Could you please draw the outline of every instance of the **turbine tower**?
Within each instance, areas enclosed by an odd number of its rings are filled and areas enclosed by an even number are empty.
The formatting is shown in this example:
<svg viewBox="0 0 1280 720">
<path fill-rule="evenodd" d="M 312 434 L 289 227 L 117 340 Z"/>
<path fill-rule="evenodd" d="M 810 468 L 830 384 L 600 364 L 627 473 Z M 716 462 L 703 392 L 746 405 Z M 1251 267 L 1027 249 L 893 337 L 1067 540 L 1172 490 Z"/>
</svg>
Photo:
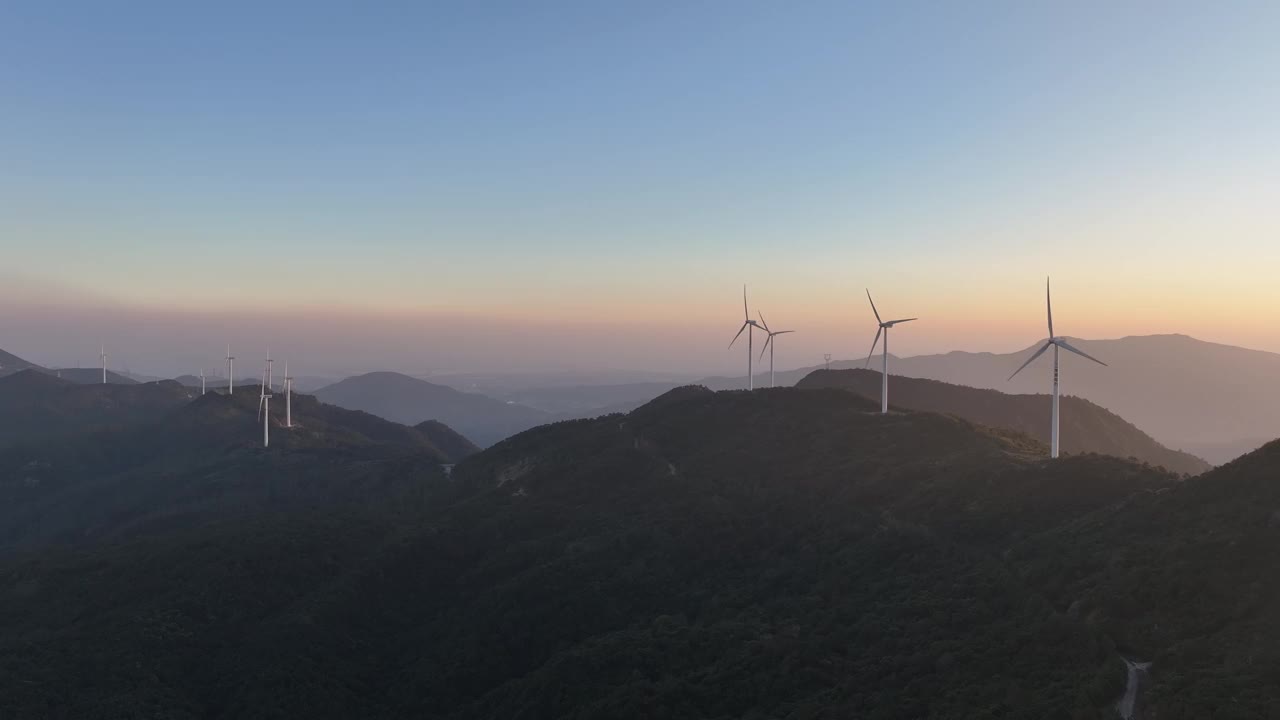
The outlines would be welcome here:
<svg viewBox="0 0 1280 720">
<path fill-rule="evenodd" d="M 825 369 L 829 371 L 830 369 L 830 362 L 832 357 L 832 353 L 824 353 L 824 357 Z"/>
<path fill-rule="evenodd" d="M 228 343 L 227 348 L 227 355 L 226 355 L 228 374 L 228 386 L 229 394 L 233 394 L 234 388 L 234 357 L 230 352 L 230 347 Z"/>
<path fill-rule="evenodd" d="M 202 385 L 202 397 L 206 392 L 206 386 L 205 373 L 203 367 L 200 370 L 200 377 Z"/>
<path fill-rule="evenodd" d="M 771 331 L 762 315 L 758 310 L 758 312 L 763 329 L 767 334 L 767 338 L 761 352 L 760 357 L 762 358 L 765 351 L 768 350 L 770 355 L 770 387 L 776 387 L 774 371 L 774 349 L 776 345 L 774 338 L 779 335 L 795 332 L 793 330 Z"/>
<path fill-rule="evenodd" d="M 866 362 L 866 367 L 868 367 L 882 333 L 884 337 L 882 370 L 882 414 L 888 413 L 888 352 L 887 348 L 889 331 L 894 325 L 916 320 L 919 318 L 911 318 L 886 321 L 882 321 L 871 297 L 868 288 L 867 295 L 878 324 L 878 329 Z"/>
<path fill-rule="evenodd" d="M 1063 338 L 1055 336 L 1054 332 L 1052 316 L 1049 280 L 1046 277 L 1046 302 L 1049 336 L 1047 342 L 1007 379 L 1010 380 L 1051 347 L 1053 348 L 1052 410 L 1051 425 L 1051 458 L 1058 458 L 1060 445 L 1059 420 L 1059 348 L 1065 349 L 1106 367 L 1105 363 L 1072 346 Z"/>
<path fill-rule="evenodd" d="M 267 384 L 270 365 L 269 352 L 268 350 L 267 364 L 264 367 L 260 388 L 260 400 L 258 408 L 258 414 L 260 418 L 263 413 L 263 409 L 265 405 L 268 394 Z"/>
<path fill-rule="evenodd" d="M 759 327 L 755 320 L 750 318 L 747 303 L 747 295 L 746 286 L 744 285 L 743 299 L 744 301 L 744 322 L 728 347 L 731 349 L 745 329 L 748 333 L 748 391 L 753 390 L 753 362 L 754 358 L 753 351 L 753 338 L 752 329 Z"/>
<path fill-rule="evenodd" d="M 285 366 L 284 386 L 286 397 L 286 428 L 292 428 L 291 415 L 291 398 L 293 379 L 289 374 L 287 360 Z"/>
<path fill-rule="evenodd" d="M 107 384 L 107 356 L 105 352 L 105 346 L 104 344 L 100 346 L 100 355 L 102 374 L 102 384 Z"/>
<path fill-rule="evenodd" d="M 269 402 L 273 396 L 269 394 L 263 394 L 261 401 L 261 406 L 265 411 L 262 413 L 263 427 L 264 448 L 269 447 Z"/>
</svg>

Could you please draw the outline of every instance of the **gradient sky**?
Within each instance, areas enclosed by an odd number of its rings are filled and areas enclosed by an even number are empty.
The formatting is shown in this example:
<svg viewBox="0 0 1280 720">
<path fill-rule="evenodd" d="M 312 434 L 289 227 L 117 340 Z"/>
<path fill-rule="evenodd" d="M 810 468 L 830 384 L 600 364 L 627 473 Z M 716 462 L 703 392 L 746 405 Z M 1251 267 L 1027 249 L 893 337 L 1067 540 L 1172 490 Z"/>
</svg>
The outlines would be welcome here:
<svg viewBox="0 0 1280 720">
<path fill-rule="evenodd" d="M 869 286 L 886 314 L 924 318 L 893 337 L 900 353 L 1021 349 L 1043 335 L 1043 276 L 1053 274 L 1059 330 L 1082 338 L 1173 332 L 1280 352 L 1280 3 L 1135 2 L 217 3 L 0 3 L 0 348 L 46 364 L 92 363 L 102 335 L 119 361 L 149 372 L 176 372 L 217 357 L 228 340 L 247 355 L 268 344 L 317 373 L 391 367 L 410 371 L 590 367 L 730 372 L 740 368 L 743 353 L 724 350 L 739 321 L 742 282 L 773 325 L 795 328 L 777 358 L 786 368 L 865 353 L 875 329 L 862 292 Z"/>
</svg>

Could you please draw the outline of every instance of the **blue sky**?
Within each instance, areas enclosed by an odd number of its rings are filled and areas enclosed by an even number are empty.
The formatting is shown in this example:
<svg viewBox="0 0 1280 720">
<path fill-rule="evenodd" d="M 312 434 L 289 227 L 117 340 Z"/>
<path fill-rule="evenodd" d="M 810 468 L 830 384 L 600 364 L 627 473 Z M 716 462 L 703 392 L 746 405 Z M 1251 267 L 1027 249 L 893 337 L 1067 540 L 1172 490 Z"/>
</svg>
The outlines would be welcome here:
<svg viewBox="0 0 1280 720">
<path fill-rule="evenodd" d="M 1178 330 L 1280 351 L 1272 276 L 1280 192 L 1279 5 L 1272 3 L 558 3 L 46 3 L 0 6 L 0 237 L 22 302 L 47 305 L 80 293 L 140 313 L 179 308 L 216 312 L 423 314 L 574 325 L 581 334 L 610 318 L 647 333 L 664 326 L 681 339 L 732 325 L 735 288 L 748 281 L 766 303 L 809 332 L 796 334 L 797 353 L 853 355 L 857 294 L 868 284 L 935 321 L 933 330 L 897 340 L 903 351 L 1019 347 L 1035 338 L 1034 287 L 1051 271 L 1082 309 L 1126 308 L 1080 315 L 1078 334 L 1115 335 Z M 723 355 L 718 336 L 679 362 L 717 369 Z M 1248 302 L 1254 310 L 1234 326 L 1210 322 L 1217 311 Z M 1199 286 L 1217 291 L 1204 311 L 1187 308 L 1186 291 Z M 640 349 L 625 347 L 599 363 L 623 364 Z"/>
</svg>

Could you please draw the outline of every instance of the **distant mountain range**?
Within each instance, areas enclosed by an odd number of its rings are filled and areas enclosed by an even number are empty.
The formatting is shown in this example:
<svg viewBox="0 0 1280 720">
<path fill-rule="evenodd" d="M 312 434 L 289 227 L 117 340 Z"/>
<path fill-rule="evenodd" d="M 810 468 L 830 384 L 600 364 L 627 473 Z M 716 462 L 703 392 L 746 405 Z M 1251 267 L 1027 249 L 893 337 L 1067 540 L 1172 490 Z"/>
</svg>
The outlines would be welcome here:
<svg viewBox="0 0 1280 720">
<path fill-rule="evenodd" d="M 1280 432 L 1280 355 L 1207 342 L 1180 335 L 1158 335 L 1095 341 L 1074 339 L 1072 343 L 1110 364 L 1105 369 L 1069 356 L 1063 360 L 1063 393 L 1087 399 L 1126 419 L 1166 447 L 1179 449 L 1218 464 L 1258 446 Z M 546 422 L 629 411 L 678 385 L 674 382 L 645 382 L 608 385 L 571 385 L 565 377 L 546 387 L 528 387 L 536 378 L 525 377 L 493 399 L 394 373 L 372 373 L 340 381 L 317 390 L 317 396 L 340 406 L 367 411 L 400 422 L 412 424 L 436 418 L 486 446 L 517 432 Z M 1035 350 L 1035 344 L 1023 351 L 1005 354 L 956 352 L 906 358 L 891 357 L 891 373 L 1016 394 L 1044 394 L 1049 386 L 1049 362 L 1036 363 L 1010 382 L 1006 378 Z M 698 383 L 714 390 L 743 387 L 744 377 L 708 377 Z M 793 385 L 820 365 L 777 372 L 778 385 Z M 0 376 L 33 365 L 8 353 L 0 354 Z M 63 370 L 71 381 L 100 382 L 100 369 Z M 832 363 L 832 369 L 854 369 L 865 363 L 860 359 Z M 768 383 L 767 373 L 757 375 L 757 388 Z M 183 377 L 184 384 L 198 386 L 198 378 Z M 127 378 L 111 374 L 112 382 L 130 382 Z M 488 377 L 485 382 L 497 389 L 497 380 Z M 449 378 L 453 383 L 470 376 Z M 254 379 L 236 381 L 256 385 Z"/>
<path fill-rule="evenodd" d="M 1105 368 L 1067 356 L 1063 361 L 1063 392 L 1090 400 L 1129 420 L 1167 446 L 1185 450 L 1215 463 L 1225 462 L 1280 434 L 1280 355 L 1202 341 L 1183 335 L 1134 336 L 1113 340 L 1072 340 L 1073 344 L 1109 364 Z M 954 353 L 898 359 L 890 364 L 894 373 L 1016 393 L 1045 393 L 1050 385 L 1051 362 L 1036 363 L 1009 383 L 1008 376 L 1034 351 L 1034 347 L 1010 354 Z"/>
<path fill-rule="evenodd" d="M 979 424 L 1018 431 L 1048 444 L 1049 440 L 1049 421 L 1052 401 L 1049 395 L 1010 395 L 992 390 L 977 389 L 930 380 L 906 377 L 891 377 L 890 399 L 892 407 L 952 414 Z M 1130 458 L 1160 466 L 1177 473 L 1198 474 L 1211 468 L 1207 462 L 1190 454 L 1168 449 L 1119 416 L 1083 398 L 1068 396 L 1061 399 L 1062 452 L 1067 453 L 1095 453 Z M 838 388 L 853 391 L 869 399 L 879 400 L 882 380 L 881 372 L 862 369 L 828 371 L 819 369 L 802 378 L 796 386 L 801 389 Z"/>
<path fill-rule="evenodd" d="M 227 378 L 209 375 L 205 377 L 204 383 L 207 390 L 222 389 L 227 388 Z M 188 387 L 201 388 L 201 378 L 197 375 L 188 375 L 177 376 L 174 381 Z M 261 378 L 247 378 L 243 377 L 235 379 L 234 386 L 239 387 L 243 386 L 252 387 L 256 390 L 261 384 Z"/>
<path fill-rule="evenodd" d="M 397 422 L 412 425 L 431 420 L 441 421 L 483 447 L 529 428 L 558 419 L 548 413 L 514 403 L 504 402 L 480 394 L 468 393 L 394 372 L 375 372 L 348 378 L 313 393 L 321 401 L 345 408 L 364 411 Z"/>
<path fill-rule="evenodd" d="M 1062 360 L 1062 389 L 1065 394 L 1082 397 L 1126 419 L 1167 447 L 1177 448 L 1217 464 L 1229 461 L 1280 434 L 1280 355 L 1203 341 L 1183 335 L 1155 335 L 1106 340 L 1071 339 L 1073 344 L 1109 364 L 1103 368 L 1073 356 Z M 1008 378 L 1034 351 L 1043 340 L 1021 351 L 1006 354 L 957 352 L 902 358 L 890 355 L 890 374 L 938 380 L 953 384 L 1016 394 L 1045 394 L 1050 386 L 1051 363 L 1042 359 L 1009 382 Z M 677 383 L 655 382 L 594 386 L 523 388 L 502 397 L 554 412 L 570 408 L 580 415 L 607 410 L 628 410 L 676 387 Z M 745 377 L 713 376 L 696 382 L 713 390 L 745 388 Z M 792 386 L 823 365 L 812 365 L 775 373 L 779 386 Z M 864 368 L 865 361 L 860 359 L 831 362 L 832 370 Z M 756 376 L 756 388 L 768 386 L 769 376 L 765 371 Z"/>
</svg>

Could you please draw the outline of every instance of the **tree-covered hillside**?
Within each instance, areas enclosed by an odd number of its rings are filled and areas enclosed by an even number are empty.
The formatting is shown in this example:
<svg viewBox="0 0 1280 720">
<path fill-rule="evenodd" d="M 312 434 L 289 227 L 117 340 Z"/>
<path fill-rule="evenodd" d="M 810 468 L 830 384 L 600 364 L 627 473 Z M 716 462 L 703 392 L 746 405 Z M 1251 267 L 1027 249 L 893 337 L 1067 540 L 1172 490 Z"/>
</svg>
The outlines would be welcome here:
<svg viewBox="0 0 1280 720">
<path fill-rule="evenodd" d="M 259 504 L 212 522 L 14 554 L 0 560 L 0 694 L 19 717 L 483 717 L 1102 718 L 1124 685 L 1124 669 L 1105 628 L 1061 605 L 1052 585 L 1006 559 L 1050 530 L 1114 509 L 1135 494 L 1172 487 L 1177 479 L 1158 470 L 1104 456 L 1080 455 L 1049 464 L 1028 438 L 929 413 L 877 414 L 875 405 L 848 392 L 783 389 L 751 393 L 682 388 L 628 415 L 559 423 L 523 433 L 461 463 L 450 480 L 386 467 L 371 480 L 355 472 L 369 464 L 331 459 L 364 502 Z M 306 487 L 308 467 L 290 487 Z"/>
</svg>

